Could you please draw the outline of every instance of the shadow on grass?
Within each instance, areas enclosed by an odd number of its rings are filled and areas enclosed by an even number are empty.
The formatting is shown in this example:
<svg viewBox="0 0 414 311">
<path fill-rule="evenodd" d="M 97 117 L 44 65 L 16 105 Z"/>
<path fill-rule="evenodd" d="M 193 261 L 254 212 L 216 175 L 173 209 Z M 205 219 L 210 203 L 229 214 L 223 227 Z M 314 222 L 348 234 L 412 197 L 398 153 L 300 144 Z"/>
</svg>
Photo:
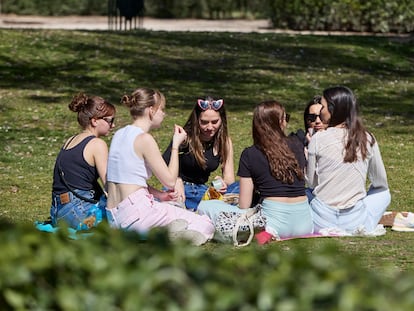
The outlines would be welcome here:
<svg viewBox="0 0 414 311">
<path fill-rule="evenodd" d="M 120 96 L 139 86 L 157 87 L 168 94 L 172 107 L 191 108 L 196 97 L 209 94 L 227 99 L 229 110 L 250 110 L 259 101 L 272 97 L 288 104 L 297 103 L 297 110 L 301 111 L 306 101 L 324 88 L 333 84 L 345 84 L 356 90 L 362 104 L 373 112 L 384 114 L 382 110 L 369 109 L 380 107 L 395 114 L 406 114 L 411 117 L 414 112 L 410 98 L 414 97 L 412 82 L 414 48 L 408 44 L 392 42 L 387 38 L 367 37 L 294 36 L 270 34 L 216 33 L 174 33 L 141 31 L 113 33 L 98 31 L 72 31 L 10 30 L 5 37 L 3 46 L 0 50 L 0 87 L 6 89 L 18 89 L 32 92 L 41 91 L 41 95 L 28 95 L 29 99 L 49 104 L 60 101 L 63 96 L 72 95 L 82 90 L 90 94 L 98 94 L 118 104 Z M 398 80 L 409 80 L 410 87 L 404 91 L 392 89 L 392 83 Z M 392 95 L 394 104 L 390 106 L 386 97 Z"/>
</svg>

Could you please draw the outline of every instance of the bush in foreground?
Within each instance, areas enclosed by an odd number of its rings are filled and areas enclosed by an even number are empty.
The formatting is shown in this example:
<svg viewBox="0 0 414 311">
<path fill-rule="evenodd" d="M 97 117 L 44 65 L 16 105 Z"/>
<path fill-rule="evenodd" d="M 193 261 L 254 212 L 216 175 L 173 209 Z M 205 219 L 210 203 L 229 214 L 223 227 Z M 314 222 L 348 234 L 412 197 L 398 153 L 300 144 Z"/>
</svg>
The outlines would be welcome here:
<svg viewBox="0 0 414 311">
<path fill-rule="evenodd" d="M 135 234 L 115 231 L 103 225 L 90 236 L 76 240 L 68 239 L 64 229 L 56 234 L 43 233 L 21 225 L 0 224 L 0 237 L 2 244 L 0 258 L 0 303 L 2 309 L 41 310 L 253 310 L 409 310 L 414 303 L 414 286 L 411 275 L 396 272 L 381 274 L 362 268 L 355 255 L 339 254 L 334 242 L 313 251 L 292 244 L 287 248 L 281 244 L 274 244 L 267 247 L 251 246 L 241 249 L 235 249 L 226 245 L 215 247 L 213 252 L 208 246 L 196 247 L 183 243 L 171 244 L 163 230 L 154 230 L 145 241 Z"/>
</svg>

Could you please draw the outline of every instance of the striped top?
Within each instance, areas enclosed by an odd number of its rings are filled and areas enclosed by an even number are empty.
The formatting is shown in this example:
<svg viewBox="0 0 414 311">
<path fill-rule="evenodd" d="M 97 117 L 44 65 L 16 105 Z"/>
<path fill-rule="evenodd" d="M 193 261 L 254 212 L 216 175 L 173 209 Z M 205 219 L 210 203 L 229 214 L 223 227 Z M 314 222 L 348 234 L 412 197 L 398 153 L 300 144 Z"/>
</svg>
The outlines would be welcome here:
<svg viewBox="0 0 414 311">
<path fill-rule="evenodd" d="M 373 188 L 387 190 L 388 186 L 386 173 L 377 142 L 372 146 L 368 143 L 367 157 L 363 161 L 360 155 L 357 161 L 352 163 L 346 163 L 343 161 L 345 150 L 345 145 L 347 132 L 347 128 L 341 128 L 329 127 L 326 131 L 318 132 L 313 136 L 308 147 L 307 181 L 308 187 L 313 188 L 313 195 L 317 197 L 326 204 L 333 208 L 342 209 L 353 207 L 357 202 L 366 196 L 367 176 Z"/>
</svg>

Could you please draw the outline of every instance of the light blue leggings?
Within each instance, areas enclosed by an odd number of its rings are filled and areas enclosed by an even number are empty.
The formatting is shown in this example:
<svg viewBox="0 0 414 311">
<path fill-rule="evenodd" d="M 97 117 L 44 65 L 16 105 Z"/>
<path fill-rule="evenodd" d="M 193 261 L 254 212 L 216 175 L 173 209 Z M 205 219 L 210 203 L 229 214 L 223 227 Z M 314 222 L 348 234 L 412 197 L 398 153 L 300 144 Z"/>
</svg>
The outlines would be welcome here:
<svg viewBox="0 0 414 311">
<path fill-rule="evenodd" d="M 339 228 L 349 232 L 352 232 L 359 227 L 363 226 L 367 232 L 372 232 L 378 224 L 383 214 L 391 202 L 391 196 L 389 190 L 382 190 L 370 189 L 365 198 L 357 202 L 355 206 L 345 209 L 338 209 L 331 207 L 315 197 L 310 202 L 316 232 L 323 228 Z"/>
<path fill-rule="evenodd" d="M 266 231 L 274 235 L 283 238 L 305 235 L 313 233 L 313 223 L 309 204 L 307 200 L 295 203 L 285 203 L 264 199 L 262 203 L 262 207 L 263 213 L 266 217 Z"/>
</svg>

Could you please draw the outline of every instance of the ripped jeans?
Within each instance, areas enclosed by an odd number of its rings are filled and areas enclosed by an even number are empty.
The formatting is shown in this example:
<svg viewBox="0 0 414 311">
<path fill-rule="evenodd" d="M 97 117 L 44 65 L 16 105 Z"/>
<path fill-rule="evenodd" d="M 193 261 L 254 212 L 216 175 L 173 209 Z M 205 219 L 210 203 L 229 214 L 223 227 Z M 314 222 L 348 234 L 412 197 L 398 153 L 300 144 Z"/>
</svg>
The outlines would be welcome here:
<svg viewBox="0 0 414 311">
<path fill-rule="evenodd" d="M 50 212 L 52 223 L 53 226 L 57 226 L 59 222 L 64 221 L 68 226 L 77 230 L 86 230 L 96 226 L 104 219 L 106 218 L 105 207 L 106 209 L 106 197 L 102 196 L 97 204 L 91 203 L 83 200 L 77 197 L 71 192 L 67 192 L 66 194 L 60 194 L 52 193 L 52 202 Z M 87 198 L 94 199 L 94 190 L 82 190 L 76 189 L 75 191 L 82 196 Z"/>
</svg>

